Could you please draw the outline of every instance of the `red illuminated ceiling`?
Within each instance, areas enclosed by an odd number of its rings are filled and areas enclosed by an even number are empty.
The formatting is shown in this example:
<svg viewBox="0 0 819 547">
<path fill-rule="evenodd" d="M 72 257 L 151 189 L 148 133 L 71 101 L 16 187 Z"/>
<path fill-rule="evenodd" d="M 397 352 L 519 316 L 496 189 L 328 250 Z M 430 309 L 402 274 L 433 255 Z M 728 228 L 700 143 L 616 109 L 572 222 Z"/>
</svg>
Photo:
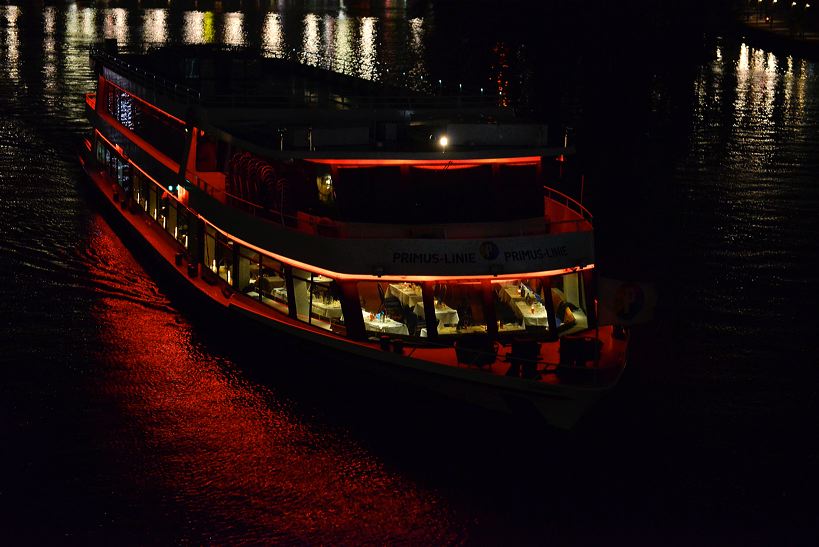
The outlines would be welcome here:
<svg viewBox="0 0 819 547">
<path fill-rule="evenodd" d="M 538 165 L 542 159 L 538 156 L 527 156 L 523 157 L 497 158 L 457 159 L 426 159 L 420 160 L 414 159 L 306 159 L 308 162 L 346 167 L 405 166 L 443 169 L 450 165 L 454 168 L 491 164 L 522 165 Z"/>
</svg>

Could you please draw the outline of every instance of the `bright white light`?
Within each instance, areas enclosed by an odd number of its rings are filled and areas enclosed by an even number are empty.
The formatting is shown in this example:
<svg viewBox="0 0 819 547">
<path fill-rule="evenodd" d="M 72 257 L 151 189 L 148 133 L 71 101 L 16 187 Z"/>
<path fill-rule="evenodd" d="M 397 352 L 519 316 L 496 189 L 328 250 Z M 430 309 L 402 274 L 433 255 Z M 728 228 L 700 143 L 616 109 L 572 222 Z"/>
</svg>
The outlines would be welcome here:
<svg viewBox="0 0 819 547">
<path fill-rule="evenodd" d="M 445 148 L 448 144 L 448 137 L 445 135 L 444 135 L 440 137 L 439 141 L 439 145 L 443 148 Z"/>
</svg>

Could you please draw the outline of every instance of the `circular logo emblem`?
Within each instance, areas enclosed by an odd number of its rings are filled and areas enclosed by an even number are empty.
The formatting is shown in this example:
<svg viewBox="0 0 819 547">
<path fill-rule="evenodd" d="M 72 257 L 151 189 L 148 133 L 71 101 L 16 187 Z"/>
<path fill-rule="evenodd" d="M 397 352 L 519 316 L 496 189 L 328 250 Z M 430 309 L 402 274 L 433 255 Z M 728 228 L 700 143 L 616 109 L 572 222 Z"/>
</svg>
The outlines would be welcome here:
<svg viewBox="0 0 819 547">
<path fill-rule="evenodd" d="M 645 303 L 645 296 L 641 287 L 634 283 L 623 283 L 617 290 L 615 295 L 614 308 L 616 316 L 622 320 L 630 320 L 637 316 L 641 311 Z"/>
<path fill-rule="evenodd" d="M 500 253 L 499 249 L 497 245 L 490 241 L 486 241 L 481 244 L 479 250 L 480 254 L 484 259 L 489 260 L 493 260 L 497 258 Z"/>
</svg>

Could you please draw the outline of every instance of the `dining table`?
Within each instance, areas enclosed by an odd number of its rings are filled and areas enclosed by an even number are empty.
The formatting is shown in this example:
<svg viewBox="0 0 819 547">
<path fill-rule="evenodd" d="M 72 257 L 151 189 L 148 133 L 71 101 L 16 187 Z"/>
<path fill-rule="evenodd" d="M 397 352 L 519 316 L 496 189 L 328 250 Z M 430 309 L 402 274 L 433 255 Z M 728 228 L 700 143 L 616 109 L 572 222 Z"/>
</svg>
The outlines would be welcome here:
<svg viewBox="0 0 819 547">
<path fill-rule="evenodd" d="M 516 301 L 514 309 L 517 316 L 522 319 L 525 326 L 548 326 L 548 316 L 546 308 L 540 303 L 528 304 L 524 301 Z"/>
<path fill-rule="evenodd" d="M 409 283 L 400 283 L 398 284 L 390 284 L 388 288 L 390 294 L 398 299 L 402 305 L 411 308 L 415 307 L 415 305 L 423 300 L 421 286 Z"/>
<path fill-rule="evenodd" d="M 322 300 L 313 298 L 312 307 L 312 312 L 317 315 L 329 319 L 336 319 L 342 317 L 342 308 L 339 300 L 333 300 L 330 302 L 326 302 Z"/>
<path fill-rule="evenodd" d="M 435 316 L 441 326 L 450 325 L 457 325 L 460 319 L 457 311 L 443 303 L 439 303 L 434 305 L 435 311 Z M 415 306 L 413 310 L 419 319 L 425 319 L 425 315 L 423 303 L 419 302 Z"/>
<path fill-rule="evenodd" d="M 362 310 L 363 319 L 365 324 L 366 330 L 394 334 L 408 335 L 409 333 L 407 326 L 403 323 L 394 320 L 382 314 L 373 314 L 365 310 Z"/>
</svg>

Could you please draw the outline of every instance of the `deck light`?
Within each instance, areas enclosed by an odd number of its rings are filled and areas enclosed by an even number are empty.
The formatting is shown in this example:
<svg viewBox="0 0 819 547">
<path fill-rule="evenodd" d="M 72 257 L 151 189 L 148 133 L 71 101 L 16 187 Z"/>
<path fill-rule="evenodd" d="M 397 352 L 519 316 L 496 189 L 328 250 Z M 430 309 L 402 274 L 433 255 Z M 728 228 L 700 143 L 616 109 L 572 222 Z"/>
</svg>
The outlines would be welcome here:
<svg viewBox="0 0 819 547">
<path fill-rule="evenodd" d="M 445 149 L 448 145 L 448 138 L 446 135 L 442 135 L 439 140 L 439 145 L 443 148 Z"/>
</svg>

